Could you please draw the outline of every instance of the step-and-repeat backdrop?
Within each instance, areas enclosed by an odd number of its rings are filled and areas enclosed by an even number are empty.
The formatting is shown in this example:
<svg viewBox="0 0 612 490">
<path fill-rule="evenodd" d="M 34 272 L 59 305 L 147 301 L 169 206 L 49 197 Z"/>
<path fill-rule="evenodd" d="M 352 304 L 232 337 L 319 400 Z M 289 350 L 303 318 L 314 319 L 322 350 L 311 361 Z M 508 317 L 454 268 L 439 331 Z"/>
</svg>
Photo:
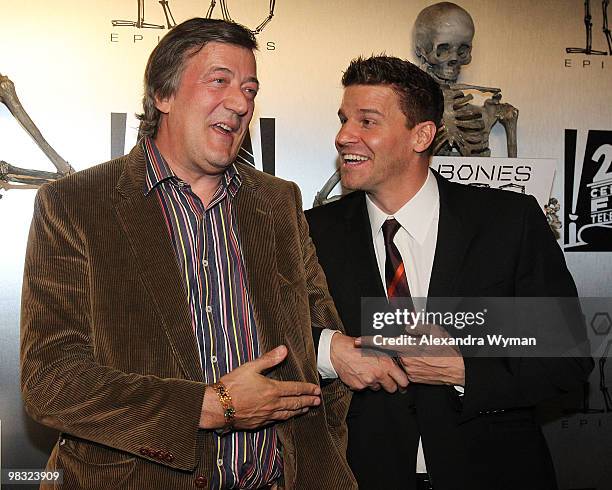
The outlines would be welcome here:
<svg viewBox="0 0 612 490">
<path fill-rule="evenodd" d="M 27 2 L 0 1 L 0 73 L 13 81 L 19 101 L 60 158 L 79 170 L 127 152 L 136 141 L 137 123 L 134 114 L 140 111 L 143 69 L 150 51 L 174 23 L 196 16 L 229 17 L 254 29 L 264 23 L 259 35 L 258 76 L 262 84 L 245 154 L 259 168 L 300 184 L 306 208 L 335 169 L 336 157 L 333 141 L 338 128 L 337 113 L 342 91 L 339 78 L 350 60 L 359 55 L 385 53 L 416 61 L 411 31 L 417 14 L 434 1 L 310 0 L 227 0 L 212 2 L 201 0 L 109 0 L 101 2 L 31 0 Z M 551 194 L 561 203 L 558 215 L 563 224 L 560 241 L 582 296 L 610 296 L 612 281 L 612 82 L 612 45 L 604 29 L 612 19 L 605 2 L 573 0 L 514 0 L 462 0 L 457 2 L 470 13 L 476 26 L 471 64 L 464 66 L 458 82 L 501 89 L 502 100 L 518 108 L 518 157 L 536 164 L 542 158 L 556 169 Z M 22 410 L 18 384 L 19 309 L 22 267 L 35 190 L 13 189 L 0 191 L 0 385 L 1 467 L 6 468 L 42 468 L 56 434 L 30 421 Z M 612 488 L 611 456 L 612 412 L 609 391 L 612 387 L 612 364 L 602 355 L 593 374 L 589 390 L 541 409 L 562 489 Z M 15 102 L 4 84 L 0 99 L 0 180 L 17 168 L 53 172 L 55 167 L 7 108 Z M 587 320 L 595 335 L 609 335 L 612 323 L 608 311 Z M 496 125 L 491 136 L 492 157 L 506 157 L 506 133 Z"/>
</svg>

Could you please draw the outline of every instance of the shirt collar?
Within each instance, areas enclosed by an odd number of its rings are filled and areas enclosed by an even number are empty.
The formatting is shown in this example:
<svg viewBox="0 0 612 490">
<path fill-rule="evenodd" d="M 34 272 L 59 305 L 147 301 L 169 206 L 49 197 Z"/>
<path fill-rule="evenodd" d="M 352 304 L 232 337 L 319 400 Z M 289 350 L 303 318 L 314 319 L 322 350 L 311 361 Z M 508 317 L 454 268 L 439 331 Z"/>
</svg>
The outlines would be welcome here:
<svg viewBox="0 0 612 490">
<path fill-rule="evenodd" d="M 428 232 L 438 213 L 439 207 L 439 192 L 436 178 L 430 170 L 424 184 L 415 195 L 394 214 L 390 215 L 379 209 L 366 193 L 366 203 L 371 226 L 372 236 L 374 237 L 380 232 L 383 222 L 391 217 L 396 219 L 400 224 L 417 242 L 422 244 L 425 240 Z"/>
<path fill-rule="evenodd" d="M 164 159 L 152 138 L 146 136 L 142 141 L 142 145 L 144 152 L 146 169 L 144 194 L 147 195 L 157 186 L 164 181 L 171 180 L 177 183 L 181 187 L 185 185 L 185 182 L 178 178 Z M 223 187 L 229 194 L 233 198 L 241 185 L 242 180 L 234 162 L 225 171 L 221 180 Z"/>
</svg>

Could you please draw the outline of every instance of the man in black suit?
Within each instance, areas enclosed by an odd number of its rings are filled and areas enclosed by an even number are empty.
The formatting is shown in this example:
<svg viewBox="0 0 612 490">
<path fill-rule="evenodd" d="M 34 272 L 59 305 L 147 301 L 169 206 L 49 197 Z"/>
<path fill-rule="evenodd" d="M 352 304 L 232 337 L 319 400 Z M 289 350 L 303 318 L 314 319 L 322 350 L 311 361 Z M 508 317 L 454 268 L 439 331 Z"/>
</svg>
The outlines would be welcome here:
<svg viewBox="0 0 612 490">
<path fill-rule="evenodd" d="M 349 429 L 348 459 L 362 490 L 383 490 L 433 488 L 437 490 L 557 489 L 554 469 L 544 437 L 533 415 L 535 404 L 582 386 L 593 366 L 589 355 L 559 358 L 508 357 L 502 358 L 467 357 L 452 349 L 440 356 L 405 355 L 398 358 L 362 356 L 359 347 L 361 297 L 394 297 L 398 287 L 413 297 L 573 297 L 578 293 L 540 207 L 533 198 L 509 192 L 451 184 L 429 168 L 430 151 L 443 111 L 442 95 L 436 81 L 412 64 L 392 57 L 382 56 L 353 60 L 342 78 L 345 89 L 339 115 L 341 126 L 335 143 L 341 157 L 342 186 L 354 191 L 339 200 L 306 212 L 311 235 L 347 335 L 325 331 L 319 341 L 319 356 L 330 360 L 325 377 L 338 376 L 355 391 L 347 421 Z M 578 324 L 574 335 L 580 343 L 585 333 Z"/>
</svg>

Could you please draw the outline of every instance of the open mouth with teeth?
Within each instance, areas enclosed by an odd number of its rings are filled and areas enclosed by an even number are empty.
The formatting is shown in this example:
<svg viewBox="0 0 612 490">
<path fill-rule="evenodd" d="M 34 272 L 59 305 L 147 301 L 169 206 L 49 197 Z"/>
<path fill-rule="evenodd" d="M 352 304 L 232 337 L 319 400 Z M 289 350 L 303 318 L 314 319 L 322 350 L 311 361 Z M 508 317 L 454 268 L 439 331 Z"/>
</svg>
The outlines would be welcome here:
<svg viewBox="0 0 612 490">
<path fill-rule="evenodd" d="M 231 127 L 224 123 L 217 123 L 213 125 L 213 129 L 214 128 L 223 134 L 229 134 L 233 132 L 233 130 Z"/>
<path fill-rule="evenodd" d="M 342 159 L 345 165 L 356 165 L 361 164 L 369 160 L 369 158 L 365 156 L 356 154 L 344 154 L 343 156 L 342 154 Z"/>
</svg>

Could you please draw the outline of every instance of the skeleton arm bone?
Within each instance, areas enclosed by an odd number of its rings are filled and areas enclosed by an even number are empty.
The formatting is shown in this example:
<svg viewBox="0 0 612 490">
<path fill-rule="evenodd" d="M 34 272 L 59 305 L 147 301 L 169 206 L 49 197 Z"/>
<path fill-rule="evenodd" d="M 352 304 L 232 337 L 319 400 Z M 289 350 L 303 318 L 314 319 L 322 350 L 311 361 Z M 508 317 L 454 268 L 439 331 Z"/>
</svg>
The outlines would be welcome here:
<svg viewBox="0 0 612 490">
<path fill-rule="evenodd" d="M 501 93 L 501 89 L 499 88 L 488 87 L 472 85 L 468 84 L 450 84 L 450 88 L 454 90 L 475 90 L 481 92 L 497 94 L 497 93 Z"/>
<path fill-rule="evenodd" d="M 8 190 L 13 189 L 34 189 L 44 184 L 58 179 L 64 176 L 63 174 L 44 171 L 25 169 L 14 166 L 4 161 L 0 161 L 0 189 Z M 10 182 L 18 184 L 14 185 Z"/>
<path fill-rule="evenodd" d="M 40 131 L 22 106 L 17 96 L 13 82 L 6 76 L 0 74 L 0 101 L 8 108 L 11 113 L 24 129 L 32 138 L 57 169 L 59 174 L 63 176 L 75 171 L 51 146 L 42 135 Z"/>
<path fill-rule="evenodd" d="M 336 170 L 334 174 L 329 178 L 322 188 L 316 195 L 313 203 L 313 207 L 319 206 L 331 202 L 340 198 L 340 195 L 329 198 L 328 197 L 331 192 L 341 179 L 339 170 Z"/>
<path fill-rule="evenodd" d="M 505 129 L 507 138 L 507 150 L 509 158 L 517 158 L 517 123 L 519 111 L 512 104 L 502 103 L 495 99 L 488 99 L 485 103 L 486 110 L 494 116 Z"/>
</svg>

